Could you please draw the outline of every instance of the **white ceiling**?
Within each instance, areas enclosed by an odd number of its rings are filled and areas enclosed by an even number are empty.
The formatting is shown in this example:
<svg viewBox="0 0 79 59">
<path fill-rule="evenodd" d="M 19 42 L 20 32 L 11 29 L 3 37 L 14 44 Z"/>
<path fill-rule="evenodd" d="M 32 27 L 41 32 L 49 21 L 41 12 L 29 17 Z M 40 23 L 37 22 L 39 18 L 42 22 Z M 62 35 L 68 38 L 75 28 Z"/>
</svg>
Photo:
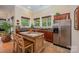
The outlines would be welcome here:
<svg viewBox="0 0 79 59">
<path fill-rule="evenodd" d="M 12 5 L 0 5 L 0 10 L 7 11 L 9 11 L 14 10 L 14 6 Z"/>
<path fill-rule="evenodd" d="M 49 5 L 21 5 L 22 7 L 27 8 L 33 11 L 36 11 L 40 9 L 48 6 Z M 0 5 L 0 10 L 5 11 L 9 11 L 14 10 L 14 6 L 16 5 Z"/>
<path fill-rule="evenodd" d="M 39 10 L 40 9 L 44 7 L 47 7 L 49 5 L 21 5 L 24 7 L 32 10 L 33 11 Z"/>
</svg>

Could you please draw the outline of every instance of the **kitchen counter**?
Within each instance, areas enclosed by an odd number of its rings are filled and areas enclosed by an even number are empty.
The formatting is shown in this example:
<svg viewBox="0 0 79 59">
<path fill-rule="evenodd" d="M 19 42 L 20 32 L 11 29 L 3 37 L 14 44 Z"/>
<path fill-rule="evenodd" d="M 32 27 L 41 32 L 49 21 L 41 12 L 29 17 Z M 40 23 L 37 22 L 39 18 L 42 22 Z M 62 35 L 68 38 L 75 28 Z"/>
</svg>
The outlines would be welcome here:
<svg viewBox="0 0 79 59">
<path fill-rule="evenodd" d="M 44 36 L 45 40 L 52 43 L 53 41 L 53 29 L 49 28 L 47 29 L 33 29 L 33 31 L 37 32 L 44 33 Z"/>
<path fill-rule="evenodd" d="M 39 36 L 43 35 L 43 33 L 35 32 L 20 32 L 20 34 L 33 38 L 39 37 Z"/>
<path fill-rule="evenodd" d="M 39 30 L 44 31 L 53 32 L 53 28 L 51 28 L 45 29 L 42 28 L 38 29 L 32 29 L 35 31 L 41 31 Z"/>
<path fill-rule="evenodd" d="M 32 31 L 35 32 L 39 32 L 44 34 L 44 38 L 46 39 L 43 39 L 49 42 L 53 42 L 53 28 L 33 28 Z M 26 30 L 24 31 L 23 32 L 25 32 L 30 30 L 30 28 L 26 28 Z M 27 36 L 31 38 L 33 38 L 35 38 L 31 36 L 31 37 L 29 36 L 32 34 L 28 34 Z M 33 35 L 35 35 L 34 33 Z M 22 32 L 21 32 L 21 33 L 22 33 Z"/>
</svg>

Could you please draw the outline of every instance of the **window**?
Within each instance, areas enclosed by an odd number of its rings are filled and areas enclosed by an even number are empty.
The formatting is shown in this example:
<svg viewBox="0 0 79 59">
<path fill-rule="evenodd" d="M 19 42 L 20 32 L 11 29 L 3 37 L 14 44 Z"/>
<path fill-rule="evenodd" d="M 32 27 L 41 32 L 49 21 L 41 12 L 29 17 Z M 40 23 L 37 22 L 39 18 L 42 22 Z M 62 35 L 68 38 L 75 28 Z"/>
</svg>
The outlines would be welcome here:
<svg viewBox="0 0 79 59">
<path fill-rule="evenodd" d="M 35 18 L 34 21 L 34 26 L 40 26 L 40 18 Z"/>
<path fill-rule="evenodd" d="M 0 25 L 3 25 L 1 24 L 7 20 L 5 19 L 0 19 Z"/>
<path fill-rule="evenodd" d="M 47 23 L 46 18 L 42 18 L 42 26 L 47 26 L 46 23 Z"/>
<path fill-rule="evenodd" d="M 43 27 L 47 27 L 51 26 L 51 16 L 45 16 L 47 17 L 42 17 L 42 25 Z"/>
<path fill-rule="evenodd" d="M 30 18 L 22 17 L 21 18 L 21 25 L 24 26 L 29 26 L 30 24 Z"/>
</svg>

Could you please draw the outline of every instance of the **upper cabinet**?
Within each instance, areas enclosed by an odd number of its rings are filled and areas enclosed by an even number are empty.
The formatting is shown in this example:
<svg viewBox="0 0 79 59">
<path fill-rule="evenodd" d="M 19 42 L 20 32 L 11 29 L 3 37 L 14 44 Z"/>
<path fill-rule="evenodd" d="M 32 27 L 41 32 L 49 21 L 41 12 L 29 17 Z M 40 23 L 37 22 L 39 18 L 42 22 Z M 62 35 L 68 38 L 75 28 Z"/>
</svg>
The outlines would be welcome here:
<svg viewBox="0 0 79 59">
<path fill-rule="evenodd" d="M 54 20 L 63 20 L 70 19 L 70 13 L 65 13 L 63 14 L 55 15 L 54 18 Z"/>
</svg>

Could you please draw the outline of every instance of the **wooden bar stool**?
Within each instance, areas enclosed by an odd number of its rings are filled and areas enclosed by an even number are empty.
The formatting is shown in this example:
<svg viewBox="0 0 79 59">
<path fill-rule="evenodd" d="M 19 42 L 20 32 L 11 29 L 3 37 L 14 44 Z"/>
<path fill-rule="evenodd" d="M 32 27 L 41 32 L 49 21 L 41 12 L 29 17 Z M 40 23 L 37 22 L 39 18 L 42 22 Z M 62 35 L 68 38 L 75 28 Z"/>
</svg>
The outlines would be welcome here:
<svg viewBox="0 0 79 59">
<path fill-rule="evenodd" d="M 30 49 L 30 52 L 33 53 L 33 42 L 30 41 L 26 39 L 24 41 L 23 37 L 24 36 L 22 36 L 18 34 L 17 33 L 18 45 L 18 51 L 19 53 L 21 48 L 23 54 L 25 51 Z"/>
<path fill-rule="evenodd" d="M 18 52 L 18 39 L 17 34 L 13 34 L 13 52 Z"/>
</svg>

